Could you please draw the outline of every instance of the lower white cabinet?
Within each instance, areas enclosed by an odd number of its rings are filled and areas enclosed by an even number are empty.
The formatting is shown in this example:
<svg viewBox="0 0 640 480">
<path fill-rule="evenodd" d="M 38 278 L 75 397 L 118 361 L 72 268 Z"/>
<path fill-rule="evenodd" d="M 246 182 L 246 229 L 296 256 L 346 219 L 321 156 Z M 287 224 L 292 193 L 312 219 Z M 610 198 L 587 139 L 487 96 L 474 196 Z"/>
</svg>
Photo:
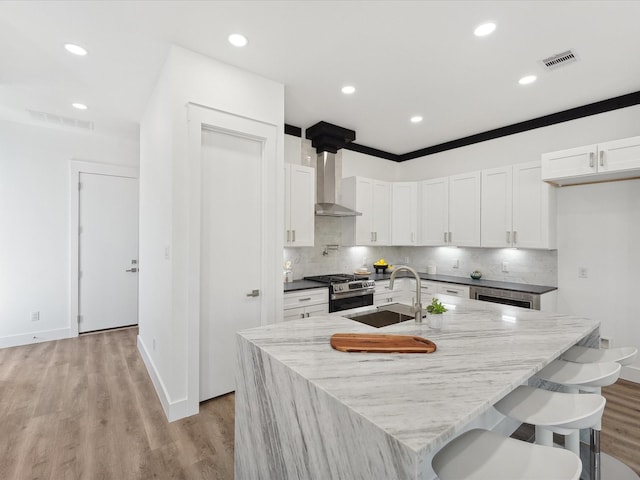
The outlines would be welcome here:
<svg viewBox="0 0 640 480">
<path fill-rule="evenodd" d="M 412 296 L 406 289 L 410 286 L 406 279 L 402 278 L 395 280 L 393 290 L 389 289 L 389 280 L 376 281 L 376 286 L 374 296 L 374 305 L 376 306 L 391 303 L 410 303 Z"/>
<path fill-rule="evenodd" d="M 422 289 L 422 300 L 423 306 L 427 304 L 424 302 L 430 303 L 430 298 L 439 294 L 447 295 L 465 298 L 469 298 L 470 292 L 468 286 L 439 282 L 432 282 L 422 281 L 421 287 Z"/>
<path fill-rule="evenodd" d="M 285 321 L 310 317 L 320 315 L 327 315 L 329 312 L 328 304 L 329 300 L 328 295 L 328 288 L 317 288 L 287 292 L 284 295 L 284 309 L 283 320 Z"/>
</svg>

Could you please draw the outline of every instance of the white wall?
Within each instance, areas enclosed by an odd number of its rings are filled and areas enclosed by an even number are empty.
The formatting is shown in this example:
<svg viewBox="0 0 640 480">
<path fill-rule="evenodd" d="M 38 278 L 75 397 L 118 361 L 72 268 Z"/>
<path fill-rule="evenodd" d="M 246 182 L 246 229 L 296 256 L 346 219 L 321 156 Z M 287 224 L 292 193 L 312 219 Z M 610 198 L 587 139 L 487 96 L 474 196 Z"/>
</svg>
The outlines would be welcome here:
<svg viewBox="0 0 640 480">
<path fill-rule="evenodd" d="M 591 116 L 467 146 L 407 161 L 401 163 L 397 176 L 399 181 L 407 181 L 441 177 L 478 170 L 532 161 L 539 161 L 542 153 L 633 136 L 640 135 L 640 104 L 622 109 Z"/>
<path fill-rule="evenodd" d="M 97 133 L 0 121 L 0 347 L 24 344 L 67 337 L 70 332 L 69 275 L 69 161 L 75 159 L 132 166 L 138 166 L 138 139 L 106 136 Z M 40 320 L 32 323 L 30 314 L 35 311 L 40 311 Z"/>
<path fill-rule="evenodd" d="M 140 310 L 139 346 L 168 417 L 173 420 L 195 412 L 185 410 L 190 392 L 188 383 L 190 355 L 197 350 L 198 338 L 190 334 L 188 318 L 194 313 L 189 310 L 189 204 L 190 182 L 187 108 L 189 102 L 272 124 L 278 126 L 278 172 L 283 170 L 284 87 L 280 84 L 178 47 L 172 47 L 141 123 L 141 151 Z M 283 230 L 284 178 L 278 175 L 278 188 L 272 193 L 273 209 L 277 208 L 277 232 Z M 274 252 L 273 259 L 264 259 L 281 269 L 280 252 Z M 165 259 L 165 252 L 170 252 L 170 260 Z M 224 252 L 231 255 L 243 252 Z M 265 263 L 265 270 L 272 267 Z"/>
<path fill-rule="evenodd" d="M 560 188 L 558 194 L 558 277 L 559 283 L 558 306 L 560 311 L 597 319 L 601 322 L 601 335 L 611 339 L 611 346 L 632 345 L 640 349 L 640 303 L 638 303 L 640 262 L 640 179 Z M 640 360 L 637 360 L 633 369 L 626 368 L 622 376 L 640 383 Z M 587 268 L 588 278 L 579 278 L 577 270 L 581 267 Z"/>
</svg>

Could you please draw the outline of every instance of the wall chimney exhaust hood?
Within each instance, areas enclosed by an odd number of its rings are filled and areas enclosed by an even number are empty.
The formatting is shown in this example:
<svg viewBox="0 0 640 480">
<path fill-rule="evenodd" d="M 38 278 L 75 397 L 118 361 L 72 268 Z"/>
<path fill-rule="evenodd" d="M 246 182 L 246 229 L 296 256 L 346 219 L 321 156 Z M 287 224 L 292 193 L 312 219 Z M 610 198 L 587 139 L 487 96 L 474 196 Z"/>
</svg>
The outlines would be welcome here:
<svg viewBox="0 0 640 480">
<path fill-rule="evenodd" d="M 306 129 L 305 136 L 312 141 L 312 145 L 316 150 L 317 154 L 316 179 L 317 202 L 315 206 L 315 213 L 319 216 L 345 217 L 362 215 L 362 213 L 338 204 L 342 178 L 342 171 L 340 162 L 336 158 L 336 153 L 347 143 L 355 140 L 355 131 L 346 129 L 326 122 L 320 122 Z"/>
</svg>

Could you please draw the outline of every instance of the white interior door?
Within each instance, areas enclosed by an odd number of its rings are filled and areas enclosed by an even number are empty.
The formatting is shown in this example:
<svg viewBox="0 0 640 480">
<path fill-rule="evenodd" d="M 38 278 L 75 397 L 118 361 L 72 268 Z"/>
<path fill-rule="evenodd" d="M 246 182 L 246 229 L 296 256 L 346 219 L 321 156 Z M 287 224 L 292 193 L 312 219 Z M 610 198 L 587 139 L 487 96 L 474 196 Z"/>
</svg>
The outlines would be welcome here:
<svg viewBox="0 0 640 480">
<path fill-rule="evenodd" d="M 203 129 L 202 134 L 201 232 L 200 295 L 200 402 L 235 390 L 235 335 L 237 331 L 260 325 L 261 252 L 262 244 L 261 190 L 263 145 L 261 141 L 231 134 Z"/>
<path fill-rule="evenodd" d="M 138 324 L 138 182 L 136 178 L 80 172 L 79 213 L 79 284 L 78 311 L 80 316 L 79 333 Z"/>
</svg>

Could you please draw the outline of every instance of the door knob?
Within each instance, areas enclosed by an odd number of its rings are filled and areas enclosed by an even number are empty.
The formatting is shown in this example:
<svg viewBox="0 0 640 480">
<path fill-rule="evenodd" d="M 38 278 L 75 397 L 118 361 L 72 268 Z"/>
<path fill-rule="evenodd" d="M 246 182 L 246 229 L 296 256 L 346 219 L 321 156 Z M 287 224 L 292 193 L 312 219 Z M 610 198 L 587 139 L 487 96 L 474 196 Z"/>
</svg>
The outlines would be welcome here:
<svg viewBox="0 0 640 480">
<path fill-rule="evenodd" d="M 245 295 L 248 297 L 258 297 L 260 293 L 261 292 L 257 289 L 255 289 Z"/>
<path fill-rule="evenodd" d="M 130 272 L 134 273 L 138 271 L 138 269 L 134 267 L 135 268 L 128 269 L 124 271 L 129 272 Z"/>
</svg>

